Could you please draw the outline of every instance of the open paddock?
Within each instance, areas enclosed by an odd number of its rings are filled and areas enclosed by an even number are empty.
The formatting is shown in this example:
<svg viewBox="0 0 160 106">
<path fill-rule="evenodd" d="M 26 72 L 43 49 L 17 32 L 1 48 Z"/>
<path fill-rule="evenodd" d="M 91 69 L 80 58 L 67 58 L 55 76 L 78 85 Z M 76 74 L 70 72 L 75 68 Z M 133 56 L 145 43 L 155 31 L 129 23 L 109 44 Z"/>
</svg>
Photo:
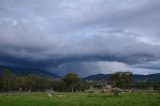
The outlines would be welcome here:
<svg viewBox="0 0 160 106">
<path fill-rule="evenodd" d="M 7 94 L 1 93 L 0 96 L 0 106 L 160 106 L 160 94 L 158 93 L 143 93 L 145 92 L 139 93 L 120 93 L 120 95 L 118 96 L 113 96 L 113 94 L 111 93 L 70 93 L 55 93 L 52 97 L 48 97 L 46 92 L 34 92 L 26 93 L 28 92 L 24 92 L 20 94 L 18 93 L 11 93 Z"/>
</svg>

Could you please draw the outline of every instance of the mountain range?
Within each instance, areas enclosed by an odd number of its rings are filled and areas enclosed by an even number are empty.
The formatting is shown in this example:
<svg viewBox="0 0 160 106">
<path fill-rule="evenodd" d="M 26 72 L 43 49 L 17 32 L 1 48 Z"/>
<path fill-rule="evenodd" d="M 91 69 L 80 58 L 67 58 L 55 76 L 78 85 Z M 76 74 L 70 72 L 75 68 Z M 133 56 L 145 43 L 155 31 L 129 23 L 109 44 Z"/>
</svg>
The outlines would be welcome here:
<svg viewBox="0 0 160 106">
<path fill-rule="evenodd" d="M 32 68 L 25 68 L 12 66 L 8 66 L 0 65 L 0 73 L 4 71 L 5 69 L 9 69 L 12 73 L 20 75 L 26 75 L 33 74 L 37 75 L 50 77 L 57 78 L 62 78 L 62 77 L 56 74 L 48 72 L 48 71 L 42 69 Z M 141 75 L 134 74 L 133 76 L 133 80 L 160 80 L 160 73 L 156 73 L 158 74 Z M 112 74 L 98 74 L 94 75 L 91 75 L 81 79 L 85 80 L 104 80 L 109 79 Z"/>
<path fill-rule="evenodd" d="M 133 80 L 160 80 L 160 73 L 155 74 L 143 75 L 139 75 L 135 74 L 133 76 Z M 102 80 L 109 79 L 112 74 L 98 74 L 94 75 L 91 75 L 82 79 L 86 80 Z"/>
<path fill-rule="evenodd" d="M 9 69 L 12 73 L 20 75 L 26 75 L 33 74 L 43 76 L 52 77 L 57 78 L 61 78 L 61 76 L 59 76 L 59 75 L 48 72 L 46 70 L 34 68 L 25 68 L 12 66 L 8 66 L 0 65 L 0 72 L 2 72 L 6 69 Z"/>
</svg>

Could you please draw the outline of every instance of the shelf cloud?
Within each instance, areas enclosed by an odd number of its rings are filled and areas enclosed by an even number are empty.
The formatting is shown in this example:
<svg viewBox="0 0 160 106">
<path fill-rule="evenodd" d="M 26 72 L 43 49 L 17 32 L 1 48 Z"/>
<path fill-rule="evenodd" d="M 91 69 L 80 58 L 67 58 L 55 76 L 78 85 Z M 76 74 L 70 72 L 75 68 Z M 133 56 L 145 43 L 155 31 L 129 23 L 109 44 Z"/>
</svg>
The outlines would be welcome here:
<svg viewBox="0 0 160 106">
<path fill-rule="evenodd" d="M 18 66 L 38 68 L 43 68 L 51 72 L 63 75 L 71 71 L 77 72 L 81 76 L 100 73 L 112 73 L 116 71 L 132 71 L 133 73 L 142 74 L 159 73 L 160 67 L 158 67 L 160 59 L 160 30 L 159 32 L 160 24 L 160 1 L 158 0 L 112 0 L 66 0 L 1 0 L 0 3 L 0 64 Z"/>
</svg>

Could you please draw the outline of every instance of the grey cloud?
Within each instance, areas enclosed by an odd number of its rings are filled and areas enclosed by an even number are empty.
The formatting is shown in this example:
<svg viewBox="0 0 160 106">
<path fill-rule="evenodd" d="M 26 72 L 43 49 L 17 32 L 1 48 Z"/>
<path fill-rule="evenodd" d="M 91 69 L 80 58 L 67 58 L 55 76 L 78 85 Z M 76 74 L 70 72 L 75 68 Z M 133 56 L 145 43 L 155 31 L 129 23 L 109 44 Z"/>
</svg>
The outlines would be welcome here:
<svg viewBox="0 0 160 106">
<path fill-rule="evenodd" d="M 19 0 L 0 0 L 0 55 L 1 59 L 0 63 L 16 64 L 17 59 L 18 60 L 17 64 L 35 64 L 32 66 L 44 66 L 48 68 L 55 69 L 52 71 L 60 70 L 62 66 L 68 69 L 79 69 L 81 68 L 85 70 L 86 74 L 92 73 L 91 71 L 86 71 L 93 67 L 93 73 L 98 73 L 96 70 L 100 70 L 98 66 L 98 68 L 94 67 L 97 61 L 102 61 L 122 63 L 129 67 L 128 69 L 133 69 L 140 70 L 135 67 L 130 68 L 131 65 L 138 64 L 143 67 L 137 67 L 141 69 L 144 68 L 144 71 L 148 72 L 147 68 L 152 69 L 154 68 L 144 67 L 143 63 L 144 64 L 148 64 L 152 61 L 159 61 L 160 59 L 159 53 L 160 53 L 159 33 L 160 22 L 159 24 L 160 12 L 160 4 L 159 0 L 154 0 L 150 1 L 146 0 L 111 0 L 90 0 L 86 1 L 78 0 L 71 0 L 67 1 L 63 0 Z M 94 65 L 89 64 L 84 62 L 94 63 Z M 84 73 L 78 72 L 83 76 Z M 150 67 L 155 65 L 151 64 Z"/>
<path fill-rule="evenodd" d="M 111 62 L 107 61 L 97 61 L 93 62 L 75 62 L 62 64 L 57 67 L 58 68 L 50 69 L 54 71 L 53 72 L 63 76 L 67 74 L 69 72 L 75 72 L 81 76 L 81 77 L 85 77 L 91 74 L 93 75 L 98 73 L 105 74 L 109 74 L 119 71 L 130 71 L 134 73 L 135 74 L 149 74 L 158 73 L 159 71 L 155 69 L 152 68 L 150 69 L 142 67 L 138 67 L 134 65 L 128 65 L 124 63 L 120 62 L 114 62 L 116 61 Z"/>
</svg>

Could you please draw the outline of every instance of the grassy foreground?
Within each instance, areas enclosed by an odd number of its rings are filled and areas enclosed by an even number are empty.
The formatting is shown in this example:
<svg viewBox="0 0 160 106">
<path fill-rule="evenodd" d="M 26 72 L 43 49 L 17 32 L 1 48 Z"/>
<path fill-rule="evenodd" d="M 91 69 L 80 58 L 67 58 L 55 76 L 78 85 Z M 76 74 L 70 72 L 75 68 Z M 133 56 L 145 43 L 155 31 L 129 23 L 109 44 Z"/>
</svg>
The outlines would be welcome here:
<svg viewBox="0 0 160 106">
<path fill-rule="evenodd" d="M 132 93 L 134 94 L 128 93 L 122 93 L 117 97 L 111 95 L 113 94 L 95 93 L 91 94 L 85 93 L 56 93 L 53 97 L 49 97 L 48 98 L 47 93 L 24 93 L 20 96 L 17 94 L 7 96 L 3 96 L 3 94 L 0 95 L 0 106 L 160 106 L 160 94 L 156 93 L 149 94 L 147 93 Z"/>
</svg>

